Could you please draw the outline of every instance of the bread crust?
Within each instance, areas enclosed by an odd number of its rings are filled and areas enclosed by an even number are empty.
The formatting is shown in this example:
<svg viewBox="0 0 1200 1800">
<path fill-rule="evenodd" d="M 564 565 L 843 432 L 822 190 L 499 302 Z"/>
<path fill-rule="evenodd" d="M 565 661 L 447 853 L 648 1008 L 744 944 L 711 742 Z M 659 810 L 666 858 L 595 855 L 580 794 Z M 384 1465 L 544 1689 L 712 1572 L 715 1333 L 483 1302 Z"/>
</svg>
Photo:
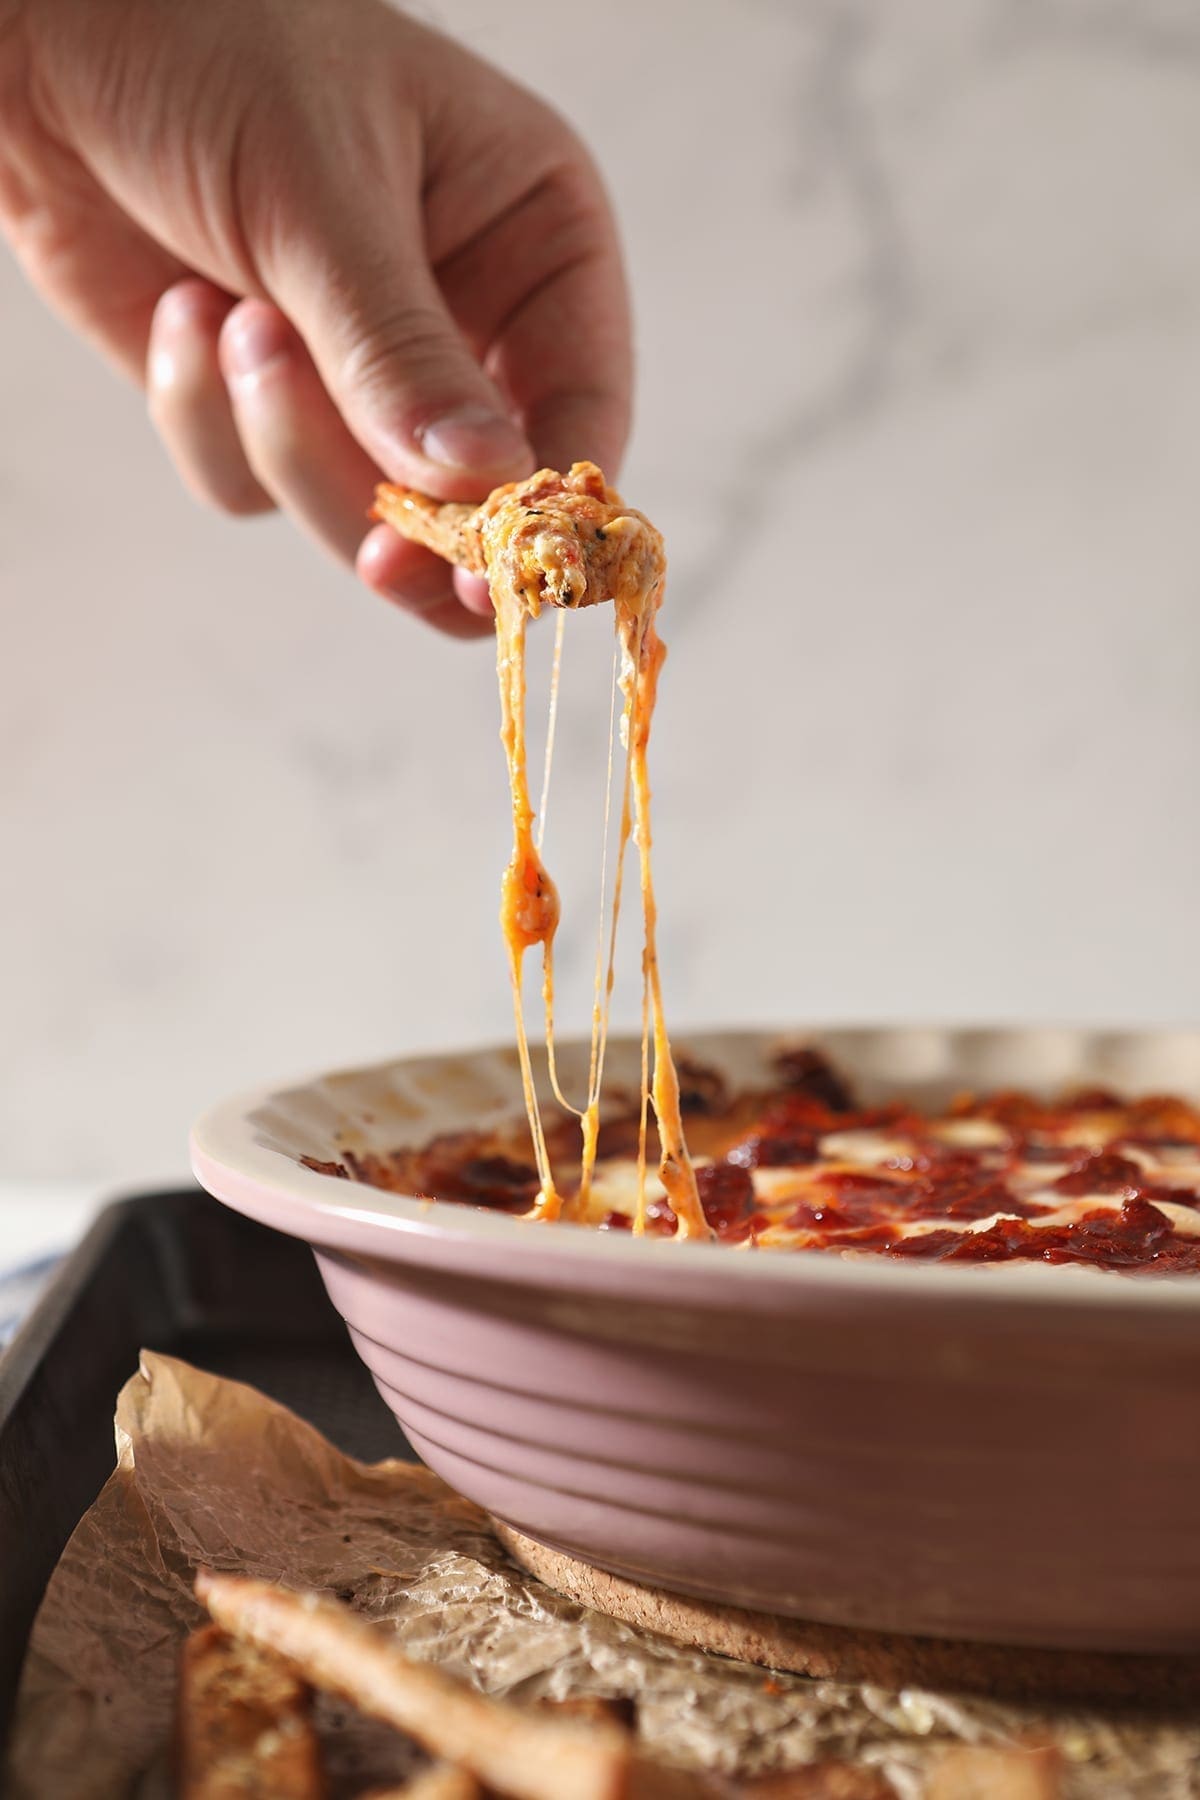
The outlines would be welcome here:
<svg viewBox="0 0 1200 1800">
<path fill-rule="evenodd" d="M 182 1646 L 176 1752 L 179 1800 L 322 1800 L 326 1792 L 317 1737 L 311 1718 L 312 1691 L 282 1659 L 254 1646 L 236 1640 L 214 1624 L 194 1632 Z"/>
</svg>

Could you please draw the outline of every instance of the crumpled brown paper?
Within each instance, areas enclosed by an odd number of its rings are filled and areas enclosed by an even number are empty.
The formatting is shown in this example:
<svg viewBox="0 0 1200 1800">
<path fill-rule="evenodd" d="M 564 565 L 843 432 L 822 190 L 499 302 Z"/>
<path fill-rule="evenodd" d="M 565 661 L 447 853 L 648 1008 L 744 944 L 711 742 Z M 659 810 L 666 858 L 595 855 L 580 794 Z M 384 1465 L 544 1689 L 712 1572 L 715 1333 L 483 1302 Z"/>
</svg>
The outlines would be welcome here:
<svg viewBox="0 0 1200 1800">
<path fill-rule="evenodd" d="M 567 1601 L 512 1567 L 480 1512 L 424 1469 L 395 1461 L 367 1467 L 339 1453 L 311 1427 L 251 1389 L 149 1352 L 117 1402 L 118 1468 L 68 1544 L 37 1618 L 19 1698 L 5 1792 L 15 1800 L 100 1800 L 167 1795 L 177 1646 L 202 1616 L 190 1589 L 197 1566 L 234 1570 L 336 1593 L 391 1629 L 409 1654 L 435 1660 L 493 1693 L 530 1698 L 572 1694 L 637 1695 L 641 1733 L 657 1754 L 693 1766 L 748 1773 L 832 1757 L 855 1759 L 884 1771 L 903 1800 L 919 1800 L 929 1765 L 949 1743 L 1056 1741 L 1064 1752 L 1064 1800 L 1120 1795 L 1129 1800 L 1192 1800 L 1200 1795 L 1200 1725 L 1056 1712 L 908 1689 L 893 1691 L 778 1675 L 676 1646 Z M 318 1716 L 329 1751 L 334 1799 L 407 1772 L 415 1754 L 395 1736 L 328 1701 Z"/>
</svg>

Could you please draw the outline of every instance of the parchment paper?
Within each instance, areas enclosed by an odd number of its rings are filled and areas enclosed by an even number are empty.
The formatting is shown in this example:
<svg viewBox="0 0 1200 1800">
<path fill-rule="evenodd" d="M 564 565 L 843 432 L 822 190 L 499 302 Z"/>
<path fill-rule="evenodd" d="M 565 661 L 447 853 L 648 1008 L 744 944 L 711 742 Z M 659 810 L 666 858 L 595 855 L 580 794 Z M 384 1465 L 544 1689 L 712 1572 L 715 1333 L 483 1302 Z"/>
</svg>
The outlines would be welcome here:
<svg viewBox="0 0 1200 1800">
<path fill-rule="evenodd" d="M 69 1542 L 36 1621 L 18 1705 L 5 1792 L 15 1800 L 98 1800 L 170 1793 L 166 1772 L 179 1642 L 201 1617 L 190 1587 L 197 1566 L 234 1570 L 335 1593 L 390 1628 L 409 1654 L 438 1661 L 491 1692 L 529 1698 L 587 1693 L 637 1696 L 641 1733 L 658 1754 L 686 1764 L 748 1774 L 834 1756 L 859 1760 L 884 1771 L 903 1800 L 919 1800 L 931 1761 L 950 1743 L 1057 1742 L 1065 1757 L 1064 1800 L 1200 1800 L 1200 1725 L 1027 1708 L 912 1689 L 889 1691 L 781 1676 L 672 1645 L 562 1599 L 510 1565 L 481 1513 L 426 1470 L 395 1461 L 367 1467 L 346 1457 L 298 1418 L 253 1390 L 148 1352 L 117 1402 L 117 1469 Z M 415 1756 L 401 1740 L 330 1702 L 321 1713 L 336 1797 L 406 1772 Z"/>
</svg>

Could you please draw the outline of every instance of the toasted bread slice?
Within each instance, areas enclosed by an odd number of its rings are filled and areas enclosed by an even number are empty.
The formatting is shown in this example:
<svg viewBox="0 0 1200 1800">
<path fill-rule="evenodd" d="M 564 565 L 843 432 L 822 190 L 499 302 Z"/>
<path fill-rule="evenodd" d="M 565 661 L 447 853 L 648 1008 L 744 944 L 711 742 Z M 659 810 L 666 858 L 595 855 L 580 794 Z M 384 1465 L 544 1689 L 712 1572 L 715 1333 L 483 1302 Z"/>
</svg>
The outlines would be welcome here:
<svg viewBox="0 0 1200 1800">
<path fill-rule="evenodd" d="M 208 1626 L 193 1633 L 185 1642 L 182 1653 L 177 1733 L 178 1792 L 181 1800 L 305 1800 L 322 1800 L 325 1790 L 317 1738 L 310 1717 L 312 1691 L 283 1660 L 272 1653 L 228 1636 L 219 1626 Z"/>
<path fill-rule="evenodd" d="M 484 1800 L 484 1790 L 473 1775 L 461 1768 L 447 1763 L 436 1763 L 421 1772 L 404 1786 L 373 1790 L 364 1796 L 362 1800 Z"/>
<path fill-rule="evenodd" d="M 1060 1793 L 1061 1759 L 1054 1748 L 962 1746 L 948 1751 L 931 1772 L 927 1790 L 928 1800 L 1056 1800 Z"/>
</svg>

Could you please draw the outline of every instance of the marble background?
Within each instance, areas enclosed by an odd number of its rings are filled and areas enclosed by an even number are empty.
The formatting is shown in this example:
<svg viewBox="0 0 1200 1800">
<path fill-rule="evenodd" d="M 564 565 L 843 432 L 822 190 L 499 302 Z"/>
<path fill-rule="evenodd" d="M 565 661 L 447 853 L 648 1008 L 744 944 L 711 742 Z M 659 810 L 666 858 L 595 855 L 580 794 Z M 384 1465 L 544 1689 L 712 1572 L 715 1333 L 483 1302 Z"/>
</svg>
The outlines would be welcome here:
<svg viewBox="0 0 1200 1800">
<path fill-rule="evenodd" d="M 673 558 L 668 667 L 655 755 L 665 980 L 679 1022 L 895 1017 L 1188 1021 L 1198 1014 L 1200 689 L 1200 14 L 1183 0 L 610 0 L 600 20 L 550 0 L 447 0 L 428 12 L 558 100 L 595 144 L 623 216 L 639 312 L 641 414 L 623 485 L 666 530 Z M 511 1016 L 494 915 L 506 826 L 489 652 L 436 641 L 355 587 L 276 522 L 229 523 L 193 508 L 159 456 L 139 403 L 48 319 L 0 261 L 0 1175 L 142 1177 L 183 1170 L 189 1116 L 237 1086 L 345 1061 L 508 1034 Z M 565 1024 L 583 1024 L 608 653 L 601 631 L 579 624 L 547 847 L 578 921 L 565 932 Z"/>
</svg>

